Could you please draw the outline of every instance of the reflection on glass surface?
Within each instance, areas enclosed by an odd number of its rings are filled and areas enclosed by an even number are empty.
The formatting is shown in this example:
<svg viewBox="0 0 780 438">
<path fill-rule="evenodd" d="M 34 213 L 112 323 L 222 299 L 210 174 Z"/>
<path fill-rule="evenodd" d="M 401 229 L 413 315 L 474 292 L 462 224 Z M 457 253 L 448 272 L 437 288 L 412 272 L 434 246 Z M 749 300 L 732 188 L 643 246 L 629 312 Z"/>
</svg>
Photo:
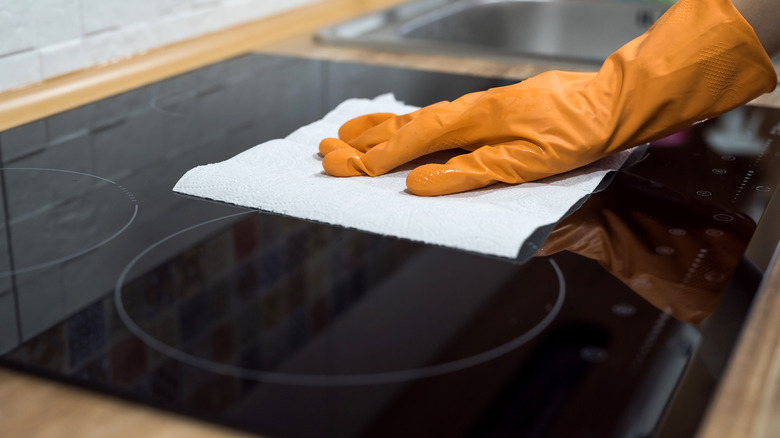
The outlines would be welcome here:
<svg viewBox="0 0 780 438">
<path fill-rule="evenodd" d="M 738 212 L 702 202 L 693 196 L 686 196 L 661 185 L 623 171 L 618 174 L 610 187 L 603 192 L 593 195 L 585 205 L 563 221 L 554 229 L 538 254 L 551 255 L 563 250 L 570 251 L 599 262 L 608 272 L 661 310 L 683 321 L 696 324 L 702 322 L 715 308 L 728 280 L 741 260 L 748 242 L 755 228 L 755 223 L 747 216 Z"/>
<path fill-rule="evenodd" d="M 489 361 L 528 342 L 554 319 L 564 300 L 565 284 L 555 263 L 540 260 L 521 267 L 473 256 L 452 253 L 403 241 L 275 216 L 246 215 L 241 221 L 151 271 L 137 274 L 131 266 L 126 277 L 139 277 L 117 290 L 117 305 L 127 326 L 150 346 L 166 354 L 213 371 L 278 383 L 310 385 L 351 385 L 396 382 L 453 372 Z M 504 331 L 472 342 L 461 332 L 475 311 L 501 295 L 520 293 L 523 304 L 505 315 L 494 314 L 494 323 L 506 319 Z M 214 359 L 207 335 L 216 325 L 233 324 L 235 318 L 244 321 L 239 356 Z M 177 338 L 160 338 L 150 330 L 162 316 L 174 312 L 180 322 Z M 148 249 L 139 261 L 181 240 L 192 241 L 185 231 Z M 435 354 L 455 338 L 460 338 L 459 346 L 446 355 Z M 534 286 L 533 294 L 525 293 L 515 279 L 521 277 Z"/>
<path fill-rule="evenodd" d="M 13 289 L 12 279 L 10 275 L 4 276 L 0 275 L 0 354 L 9 350 L 18 345 L 20 336 L 18 328 L 17 309 L 16 305 L 17 301 Z M 0 272 L 9 272 L 12 270 L 10 249 L 7 239 L 7 218 L 4 203 L 0 203 Z M 0 193 L 4 193 L 4 184 L 0 178 Z"/>
<path fill-rule="evenodd" d="M 137 207 L 134 195 L 125 188 L 107 179 L 79 172 L 57 169 L 29 168 L 7 168 L 0 171 L 7 187 L 7 204 L 9 208 L 8 223 L 13 251 L 13 268 L 0 272 L 0 276 L 28 273 L 59 264 L 82 255 L 110 241 L 131 224 L 137 212 Z"/>
</svg>

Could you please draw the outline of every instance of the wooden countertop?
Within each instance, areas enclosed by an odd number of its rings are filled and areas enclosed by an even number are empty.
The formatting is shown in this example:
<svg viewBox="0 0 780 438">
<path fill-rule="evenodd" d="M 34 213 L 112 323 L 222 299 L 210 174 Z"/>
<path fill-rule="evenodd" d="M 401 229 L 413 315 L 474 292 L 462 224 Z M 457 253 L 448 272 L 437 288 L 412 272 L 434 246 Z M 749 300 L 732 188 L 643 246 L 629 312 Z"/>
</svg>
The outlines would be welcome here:
<svg viewBox="0 0 780 438">
<path fill-rule="evenodd" d="M 320 3 L 283 14 L 156 50 L 124 61 L 62 76 L 23 88 L 0 93 L 0 131 L 77 106 L 243 53 L 251 51 L 370 63 L 514 79 L 523 79 L 551 68 L 585 70 L 593 68 L 567 64 L 514 63 L 448 57 L 401 54 L 368 50 L 318 46 L 311 39 L 312 32 L 320 27 L 396 3 L 401 0 L 326 0 Z M 238 437 L 247 436 L 237 432 L 84 390 L 5 369 L 0 370 L 0 437 L 55 437 L 59 436 L 100 437 Z M 774 316 L 780 314 L 780 263 L 775 262 L 765 280 L 726 376 L 698 438 L 776 438 L 780 429 L 780 317 Z M 780 89 L 756 100 L 758 104 L 780 107 Z"/>
</svg>

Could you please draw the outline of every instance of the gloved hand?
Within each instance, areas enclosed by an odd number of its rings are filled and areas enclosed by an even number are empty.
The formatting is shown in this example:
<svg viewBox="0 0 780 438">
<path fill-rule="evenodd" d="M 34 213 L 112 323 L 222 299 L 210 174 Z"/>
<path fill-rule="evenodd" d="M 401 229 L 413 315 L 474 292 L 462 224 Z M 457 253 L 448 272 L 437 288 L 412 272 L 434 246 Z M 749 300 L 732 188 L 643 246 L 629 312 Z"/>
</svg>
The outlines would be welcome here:
<svg viewBox="0 0 780 438">
<path fill-rule="evenodd" d="M 333 176 L 381 175 L 405 163 L 432 152 L 459 147 L 474 151 L 456 156 L 444 164 L 427 164 L 416 168 L 407 176 L 407 187 L 414 194 L 426 196 L 447 194 L 479 188 L 498 182 L 517 183 L 535 180 L 582 166 L 617 151 L 660 138 L 703 119 L 717 116 L 775 88 L 777 78 L 772 63 L 752 29 L 728 0 L 680 0 L 645 33 L 611 55 L 597 73 L 547 72 L 517 84 L 466 95 L 451 102 L 441 102 L 406 115 L 371 114 L 349 121 L 340 128 L 338 138 L 324 139 L 320 145 L 325 171 Z"/>
</svg>

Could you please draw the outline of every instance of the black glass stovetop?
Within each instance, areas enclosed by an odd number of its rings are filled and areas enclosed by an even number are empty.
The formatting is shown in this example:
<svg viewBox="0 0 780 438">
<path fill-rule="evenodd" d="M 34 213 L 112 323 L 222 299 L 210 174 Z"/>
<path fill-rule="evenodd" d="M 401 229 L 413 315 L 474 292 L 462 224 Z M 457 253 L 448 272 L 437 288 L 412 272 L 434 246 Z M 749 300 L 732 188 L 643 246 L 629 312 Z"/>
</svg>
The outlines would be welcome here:
<svg viewBox="0 0 780 438">
<path fill-rule="evenodd" d="M 615 174 L 611 184 L 556 226 L 538 230 L 534 238 L 543 243 L 528 261 L 498 259 L 175 195 L 170 188 L 193 166 L 224 160 L 263 141 L 281 137 L 319 118 L 345 99 L 393 92 L 400 101 L 419 106 L 504 84 L 508 81 L 386 67 L 249 54 L 0 133 L 3 232 L 0 236 L 0 350 L 4 365 L 267 436 L 290 437 L 605 437 L 692 436 L 713 395 L 777 242 L 780 110 L 746 106 L 654 143 L 639 162 Z"/>
</svg>

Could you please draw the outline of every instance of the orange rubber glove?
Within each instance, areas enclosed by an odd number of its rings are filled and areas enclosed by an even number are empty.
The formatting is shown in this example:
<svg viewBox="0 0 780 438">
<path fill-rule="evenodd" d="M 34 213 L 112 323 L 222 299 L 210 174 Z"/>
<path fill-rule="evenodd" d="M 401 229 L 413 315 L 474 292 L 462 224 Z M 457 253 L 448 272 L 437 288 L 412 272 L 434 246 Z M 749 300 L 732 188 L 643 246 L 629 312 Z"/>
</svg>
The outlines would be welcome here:
<svg viewBox="0 0 780 438">
<path fill-rule="evenodd" d="M 407 187 L 414 194 L 426 196 L 447 194 L 479 188 L 498 182 L 517 183 L 535 180 L 582 166 L 617 151 L 663 137 L 701 120 L 719 115 L 775 88 L 778 79 L 772 63 L 753 30 L 728 0 L 679 0 L 644 34 L 622 47 L 607 59 L 598 73 L 546 72 L 517 84 L 469 94 L 450 102 L 441 102 L 406 115 L 371 114 L 349 121 L 340 128 L 338 138 L 324 139 L 320 145 L 325 172 L 335 176 L 380 175 L 414 159 L 435 151 L 462 148 L 474 151 L 456 156 L 444 164 L 427 164 L 416 168 L 407 176 Z"/>
</svg>

